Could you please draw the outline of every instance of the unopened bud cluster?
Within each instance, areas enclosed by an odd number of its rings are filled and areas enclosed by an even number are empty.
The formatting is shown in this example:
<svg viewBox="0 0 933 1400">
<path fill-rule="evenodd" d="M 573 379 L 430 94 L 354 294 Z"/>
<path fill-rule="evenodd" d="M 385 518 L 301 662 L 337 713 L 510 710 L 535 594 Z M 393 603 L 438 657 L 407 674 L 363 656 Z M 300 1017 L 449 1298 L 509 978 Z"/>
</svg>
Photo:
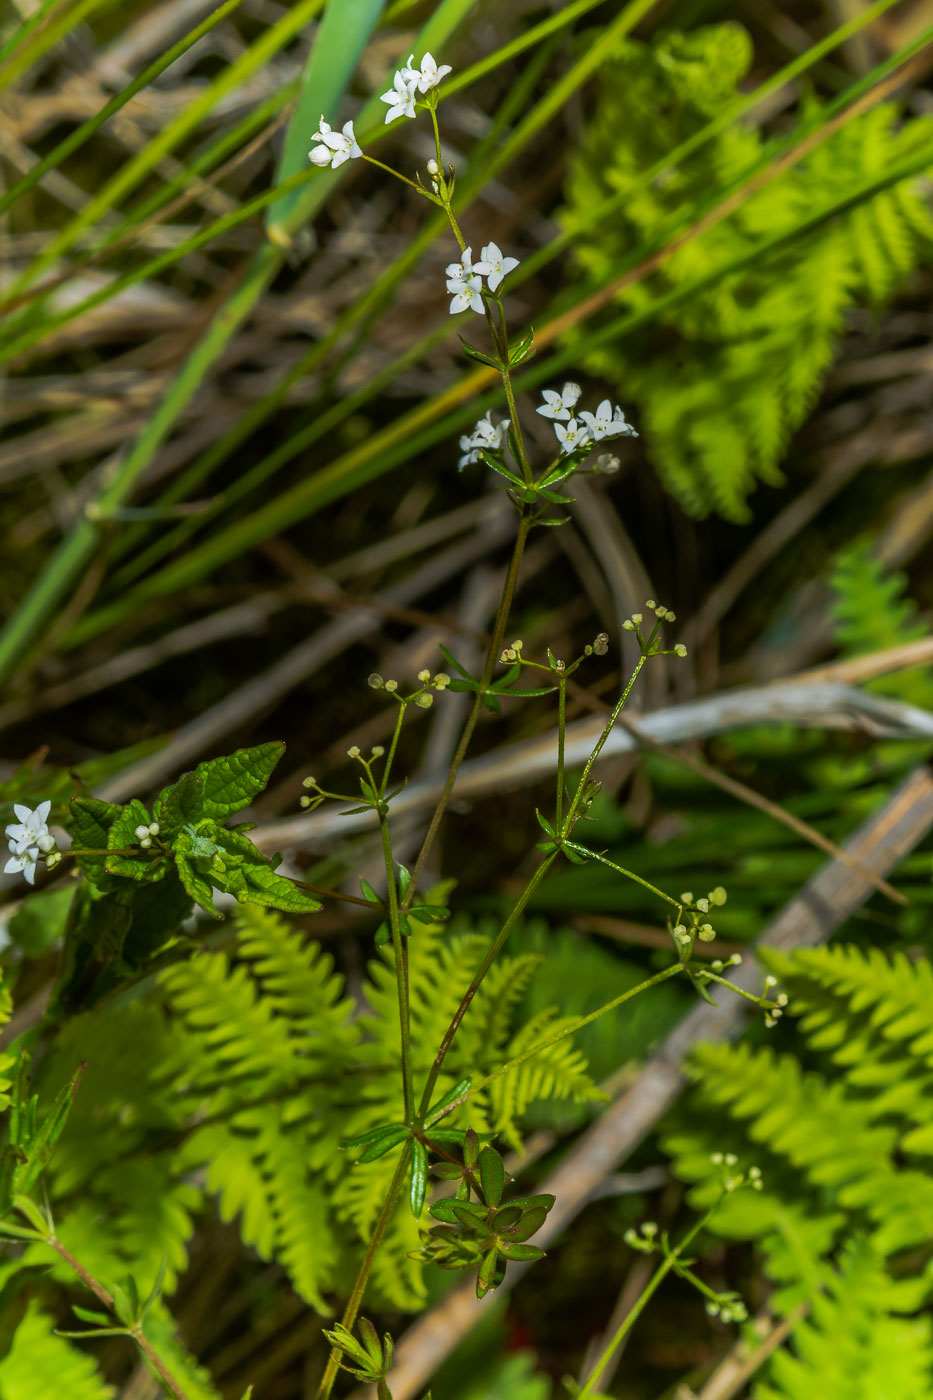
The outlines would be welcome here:
<svg viewBox="0 0 933 1400">
<path fill-rule="evenodd" d="M 139 825 L 135 830 L 135 835 L 141 849 L 149 849 L 152 845 L 152 839 L 160 833 L 160 827 L 158 821 L 154 821 L 147 825 Z"/>
<path fill-rule="evenodd" d="M 384 678 L 378 673 L 371 673 L 367 682 L 370 687 L 377 690 L 383 690 L 387 693 L 396 696 L 402 704 L 413 703 L 420 708 L 426 709 L 432 707 L 433 699 L 432 690 L 442 693 L 451 684 L 451 678 L 447 673 L 441 672 L 432 675 L 429 670 L 423 669 L 418 674 L 418 679 L 421 684 L 421 689 L 407 696 L 398 693 L 399 685 L 397 680 Z"/>
<path fill-rule="evenodd" d="M 517 639 L 508 646 L 504 648 L 500 656 L 500 661 L 505 664 L 512 663 L 522 660 L 523 640 Z"/>
<path fill-rule="evenodd" d="M 772 998 L 771 993 L 778 981 L 775 977 L 769 975 L 765 977 L 763 997 L 760 1003 L 765 1014 L 764 1019 L 765 1026 L 770 1029 L 774 1028 L 779 1020 L 783 1015 L 789 1000 L 787 994 L 782 992 Z"/>
<path fill-rule="evenodd" d="M 705 943 L 713 941 L 716 936 L 715 929 L 705 916 L 709 914 L 710 908 L 725 904 L 727 897 L 726 890 L 722 886 L 718 886 L 706 896 L 694 900 L 693 892 L 687 891 L 680 894 L 680 903 L 682 907 L 682 919 L 671 930 L 679 953 L 689 956 L 696 938 Z"/>
<path fill-rule="evenodd" d="M 640 1235 L 634 1227 L 626 1230 L 623 1237 L 624 1241 L 630 1248 L 646 1254 L 652 1253 L 658 1246 L 658 1225 L 652 1221 L 642 1223 Z"/>
<path fill-rule="evenodd" d="M 675 643 L 670 651 L 662 651 L 655 640 L 658 634 L 658 624 L 662 622 L 673 622 L 677 620 L 674 611 L 650 599 L 645 602 L 645 610 L 655 614 L 656 622 L 649 620 L 648 637 L 646 641 L 642 631 L 642 625 L 645 620 L 644 612 L 635 612 L 621 624 L 624 630 L 637 633 L 644 654 L 673 654 L 681 658 L 687 657 L 687 647 L 682 643 Z"/>
<path fill-rule="evenodd" d="M 721 1169 L 722 1174 L 721 1185 L 724 1192 L 730 1194 L 739 1189 L 746 1186 L 758 1191 L 763 1189 L 762 1173 L 758 1167 L 753 1165 L 742 1171 L 737 1171 L 738 1157 L 733 1153 L 715 1152 L 709 1157 L 713 1165 Z"/>
</svg>

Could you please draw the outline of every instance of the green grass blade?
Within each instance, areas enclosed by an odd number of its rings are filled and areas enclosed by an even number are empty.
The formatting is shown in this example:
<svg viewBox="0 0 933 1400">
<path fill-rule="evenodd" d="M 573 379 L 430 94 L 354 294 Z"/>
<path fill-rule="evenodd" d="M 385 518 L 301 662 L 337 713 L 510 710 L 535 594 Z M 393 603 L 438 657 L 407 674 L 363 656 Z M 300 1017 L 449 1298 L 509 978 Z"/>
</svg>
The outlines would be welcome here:
<svg viewBox="0 0 933 1400">
<path fill-rule="evenodd" d="M 320 117 L 332 120 L 371 34 L 379 26 L 384 0 L 330 0 L 317 31 L 303 79 L 301 92 L 290 122 L 276 175 L 280 182 L 307 166 L 311 134 L 316 131 Z M 293 233 L 303 224 L 301 191 L 297 191 L 276 201 L 267 214 L 267 233 L 272 241 L 284 247 L 290 246 Z"/>
<path fill-rule="evenodd" d="M 48 171 L 54 168 L 88 140 L 108 119 L 122 108 L 139 92 L 150 84 L 205 35 L 241 4 L 244 0 L 224 0 L 223 4 L 159 58 L 152 62 L 142 73 L 108 101 L 99 111 L 66 137 L 44 157 L 20 180 L 0 198 L 0 216 L 18 199 L 35 186 Z"/>
<path fill-rule="evenodd" d="M 121 505 L 236 330 L 247 317 L 281 265 L 281 254 L 268 244 L 253 259 L 241 283 L 216 316 L 169 389 L 159 408 L 94 505 L 101 516 Z M 97 529 L 85 515 L 62 541 L 48 564 L 0 633 L 0 677 L 8 673 L 23 650 L 35 641 L 37 632 L 94 553 Z M 151 155 L 155 142 L 128 165 L 132 173 L 110 182 L 97 202 L 108 209 L 143 177 L 225 92 L 236 87 L 253 67 L 269 59 L 320 7 L 322 0 L 301 0 L 170 126 L 171 139 L 163 139 L 154 160 Z M 421 48 L 439 47 L 472 8 L 473 0 L 443 0 L 418 38 Z M 85 227 L 106 211 L 103 206 L 89 219 L 86 206 L 79 217 Z M 321 178 L 320 203 L 326 199 L 331 182 Z M 370 107 L 379 105 L 376 97 Z"/>
<path fill-rule="evenodd" d="M 31 30 L 31 42 L 20 43 L 22 36 L 18 36 L 13 50 L 0 68 L 0 92 L 9 86 L 22 72 L 46 53 L 64 36 L 96 10 L 111 7 L 117 0 L 78 0 L 71 8 L 61 15 L 52 14 L 55 5 L 46 8 L 45 14 L 48 18 L 48 23 L 35 25 Z"/>
<path fill-rule="evenodd" d="M 276 24 L 262 33 L 259 38 L 134 156 L 125 164 L 58 234 L 8 290 L 13 295 L 36 280 L 40 274 L 50 267 L 90 228 L 95 226 L 151 173 L 182 140 L 199 127 L 216 104 L 239 86 L 253 73 L 263 66 L 287 43 L 295 37 L 322 7 L 324 0 L 297 0 Z"/>
<path fill-rule="evenodd" d="M 0 365 L 15 358 L 42 341 L 46 336 L 111 299 L 120 292 L 140 282 L 154 277 L 186 256 L 213 242 L 216 238 L 245 222 L 264 209 L 283 192 L 306 185 L 321 175 L 317 169 L 309 165 L 307 169 L 298 172 L 280 185 L 273 186 L 178 244 L 110 282 L 79 302 L 37 324 L 17 338 L 0 344 Z"/>
</svg>

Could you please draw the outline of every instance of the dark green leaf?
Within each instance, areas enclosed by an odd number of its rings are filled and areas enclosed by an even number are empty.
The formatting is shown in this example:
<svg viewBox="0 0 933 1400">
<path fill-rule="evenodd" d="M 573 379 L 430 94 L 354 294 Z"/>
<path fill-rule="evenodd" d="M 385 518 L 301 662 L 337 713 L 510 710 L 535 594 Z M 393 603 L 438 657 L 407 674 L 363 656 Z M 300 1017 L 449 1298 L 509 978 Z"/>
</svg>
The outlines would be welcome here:
<svg viewBox="0 0 933 1400">
<path fill-rule="evenodd" d="M 459 1216 L 454 1212 L 455 1198 L 446 1197 L 434 1202 L 429 1208 L 429 1212 L 432 1217 L 447 1224 L 456 1225 L 461 1223 Z"/>
<path fill-rule="evenodd" d="M 383 902 L 369 883 L 361 876 L 359 882 L 364 898 L 369 902 L 375 905 L 382 906 Z"/>
<path fill-rule="evenodd" d="M 121 805 L 86 797 L 76 797 L 69 802 L 70 828 L 75 846 L 80 848 L 107 851 L 109 830 L 122 811 Z M 83 856 L 79 855 L 75 857 L 78 866 L 97 889 L 107 891 L 114 889 L 119 882 L 106 874 L 105 855 Z"/>
<path fill-rule="evenodd" d="M 365 1148 L 358 1159 L 359 1163 L 367 1163 L 379 1159 L 409 1136 L 409 1130 L 403 1125 L 385 1129 L 385 1135 Z"/>
<path fill-rule="evenodd" d="M 504 1231 L 510 1231 L 522 1218 L 521 1208 L 513 1205 L 507 1205 L 496 1212 L 490 1227 L 500 1234 Z"/>
<path fill-rule="evenodd" d="M 469 671 L 464 668 L 444 645 L 439 643 L 439 648 L 448 664 L 463 677 L 470 681 L 474 681 L 474 678 Z"/>
<path fill-rule="evenodd" d="M 476 1295 L 478 1299 L 482 1299 L 501 1282 L 500 1267 L 496 1249 L 492 1248 L 486 1253 L 478 1271 L 476 1285 Z"/>
<path fill-rule="evenodd" d="M 198 771 L 192 771 L 184 774 L 175 784 L 163 789 L 156 800 L 153 810 L 153 816 L 160 826 L 160 835 L 170 844 L 183 825 L 196 823 L 204 814 L 204 778 Z"/>
<path fill-rule="evenodd" d="M 428 924 L 445 920 L 450 917 L 450 910 L 439 906 L 418 905 L 411 908 L 409 912 L 410 917 L 421 923 Z"/>
<path fill-rule="evenodd" d="M 480 1182 L 487 1205 L 494 1207 L 499 1205 L 505 1184 L 506 1176 L 501 1156 L 495 1149 L 488 1145 L 480 1152 L 479 1163 Z"/>
<path fill-rule="evenodd" d="M 398 870 L 398 883 L 399 891 L 403 899 L 407 893 L 411 883 L 411 872 L 403 865 L 399 863 Z"/>
<path fill-rule="evenodd" d="M 545 1257 L 545 1252 L 536 1246 L 520 1243 L 500 1243 L 498 1251 L 508 1259 L 514 1261 L 531 1261 L 540 1259 Z"/>
</svg>

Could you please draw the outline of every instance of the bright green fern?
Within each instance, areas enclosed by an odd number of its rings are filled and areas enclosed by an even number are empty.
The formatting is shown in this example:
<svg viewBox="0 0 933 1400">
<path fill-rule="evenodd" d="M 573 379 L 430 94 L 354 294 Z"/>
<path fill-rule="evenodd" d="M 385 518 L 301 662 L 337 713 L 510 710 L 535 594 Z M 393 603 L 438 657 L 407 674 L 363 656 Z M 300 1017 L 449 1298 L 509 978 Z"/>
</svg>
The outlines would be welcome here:
<svg viewBox="0 0 933 1400">
<path fill-rule="evenodd" d="M 929 247 L 933 226 L 919 181 L 905 181 L 866 199 L 789 245 L 719 278 L 707 290 L 654 316 L 649 326 L 616 344 L 589 351 L 581 338 L 580 353 L 587 370 L 617 386 L 617 396 L 637 406 L 649 453 L 666 487 L 696 516 L 716 511 L 736 521 L 747 517 L 746 498 L 758 480 L 777 485 L 788 440 L 812 408 L 853 304 L 884 302 Z M 683 34 L 667 33 L 649 45 L 631 42 L 605 69 L 599 103 L 567 178 L 565 220 L 585 291 L 612 281 L 633 250 L 691 226 L 715 189 L 727 189 L 756 172 L 766 152 L 765 139 L 752 124 L 732 124 L 646 188 L 639 178 L 737 95 L 753 56 L 746 32 L 731 22 Z M 790 232 L 917 150 L 933 146 L 930 120 L 923 118 L 900 124 L 890 103 L 853 119 L 746 200 L 731 214 L 678 248 L 649 279 L 620 289 L 617 301 L 637 311 L 668 291 L 747 256 L 761 240 Z M 609 196 L 621 196 L 614 219 L 600 221 L 597 235 L 585 227 L 584 212 Z M 807 132 L 819 124 L 819 111 L 812 104 L 801 117 Z"/>
</svg>

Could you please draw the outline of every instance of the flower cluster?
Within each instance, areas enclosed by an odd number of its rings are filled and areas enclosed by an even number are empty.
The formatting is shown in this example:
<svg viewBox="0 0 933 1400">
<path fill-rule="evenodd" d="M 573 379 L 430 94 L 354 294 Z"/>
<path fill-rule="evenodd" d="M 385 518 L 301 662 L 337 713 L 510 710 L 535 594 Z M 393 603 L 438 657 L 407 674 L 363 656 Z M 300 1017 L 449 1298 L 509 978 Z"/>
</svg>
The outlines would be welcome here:
<svg viewBox="0 0 933 1400">
<path fill-rule="evenodd" d="M 418 94 L 423 94 L 436 87 L 451 70 L 449 65 L 438 66 L 430 53 L 425 53 L 418 68 L 414 66 L 414 54 L 410 55 L 407 65 L 395 72 L 392 86 L 380 99 L 389 105 L 384 122 L 390 122 L 401 116 L 412 118 L 416 117 L 415 102 Z"/>
<path fill-rule="evenodd" d="M 4 868 L 4 873 L 22 873 L 29 884 L 33 884 L 40 854 L 45 856 L 47 869 L 52 869 L 62 858 L 61 853 L 57 852 L 55 838 L 49 833 L 47 823 L 52 803 L 47 800 L 42 802 L 33 810 L 21 804 L 14 804 L 14 812 L 19 820 L 5 828 L 11 854 Z"/>
<path fill-rule="evenodd" d="M 481 454 L 483 450 L 499 451 L 510 426 L 510 419 L 505 419 L 496 426 L 491 420 L 491 409 L 477 422 L 471 432 L 460 437 L 461 456 L 458 463 L 458 470 L 462 470 L 465 466 L 481 460 Z"/>
<path fill-rule="evenodd" d="M 539 414 L 552 420 L 562 453 L 567 454 L 605 439 L 623 436 L 637 436 L 635 429 L 628 424 L 620 407 L 613 407 L 609 399 L 603 399 L 594 414 L 583 409 L 578 417 L 574 416 L 574 409 L 582 391 L 579 384 L 567 381 L 560 392 L 549 390 L 542 391 L 545 402 L 536 410 Z"/>
<path fill-rule="evenodd" d="M 352 120 L 345 123 L 341 132 L 334 131 L 321 115 L 318 131 L 312 136 L 311 141 L 321 143 L 312 147 L 308 154 L 311 162 L 319 167 L 337 168 L 350 158 L 361 158 L 363 153 L 356 140 Z"/>
<path fill-rule="evenodd" d="M 481 258 L 477 263 L 472 263 L 472 250 L 469 246 L 463 250 L 460 261 L 447 266 L 447 290 L 452 296 L 450 314 L 457 314 L 469 308 L 478 313 L 483 313 L 482 278 L 486 277 L 489 291 L 495 293 L 506 275 L 518 266 L 518 259 L 503 254 L 496 243 L 488 243 L 481 249 Z"/>
</svg>

